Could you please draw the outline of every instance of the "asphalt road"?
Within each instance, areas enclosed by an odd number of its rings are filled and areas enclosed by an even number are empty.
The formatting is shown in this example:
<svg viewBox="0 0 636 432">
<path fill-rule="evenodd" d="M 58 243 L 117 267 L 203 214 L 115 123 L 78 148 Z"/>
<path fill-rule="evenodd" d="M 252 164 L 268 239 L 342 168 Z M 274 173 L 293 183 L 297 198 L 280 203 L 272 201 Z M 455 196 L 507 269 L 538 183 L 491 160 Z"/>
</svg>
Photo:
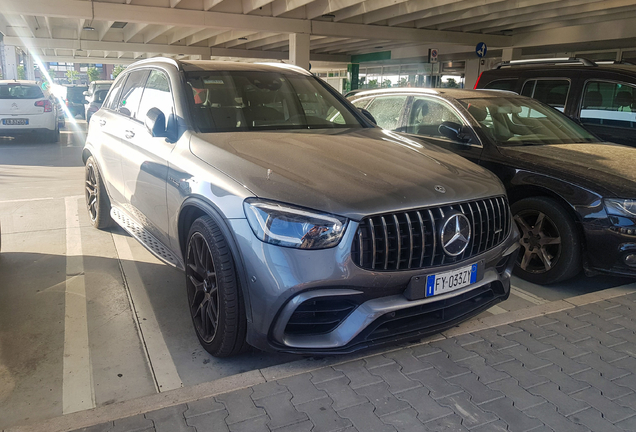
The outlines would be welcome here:
<svg viewBox="0 0 636 432">
<path fill-rule="evenodd" d="M 27 420 L 45 419 L 76 411 L 213 380 L 238 373 L 290 361 L 298 357 L 264 353 L 255 350 L 231 359 L 215 359 L 201 348 L 193 331 L 187 310 L 184 279 L 180 272 L 162 263 L 119 228 L 102 231 L 91 228 L 84 203 L 84 168 L 81 160 L 85 123 L 78 120 L 75 127 L 69 122 L 58 143 L 46 145 L 35 140 L 0 138 L 0 221 L 2 229 L 2 252 L 0 256 L 0 429 Z M 629 280 L 602 276 L 589 279 L 582 275 L 566 283 L 546 288 L 514 279 L 511 298 L 484 314 L 496 314 L 629 283 Z"/>
</svg>

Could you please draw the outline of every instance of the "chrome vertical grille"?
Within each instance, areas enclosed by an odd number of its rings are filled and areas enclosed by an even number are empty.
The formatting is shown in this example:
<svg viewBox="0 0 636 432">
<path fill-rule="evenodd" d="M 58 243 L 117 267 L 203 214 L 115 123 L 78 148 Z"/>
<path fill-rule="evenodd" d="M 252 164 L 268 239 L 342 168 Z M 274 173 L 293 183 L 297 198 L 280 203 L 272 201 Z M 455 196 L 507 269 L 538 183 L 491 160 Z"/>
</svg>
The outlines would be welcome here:
<svg viewBox="0 0 636 432">
<path fill-rule="evenodd" d="M 365 218 L 360 222 L 352 248 L 352 259 L 359 266 L 366 269 L 384 271 L 405 270 L 432 267 L 459 262 L 484 252 L 500 244 L 507 236 L 511 227 L 510 209 L 505 196 L 490 198 L 430 208 L 392 213 Z M 465 252 L 455 257 L 446 255 L 440 246 L 439 229 L 449 212 L 460 212 L 467 217 L 471 225 L 471 237 Z"/>
</svg>

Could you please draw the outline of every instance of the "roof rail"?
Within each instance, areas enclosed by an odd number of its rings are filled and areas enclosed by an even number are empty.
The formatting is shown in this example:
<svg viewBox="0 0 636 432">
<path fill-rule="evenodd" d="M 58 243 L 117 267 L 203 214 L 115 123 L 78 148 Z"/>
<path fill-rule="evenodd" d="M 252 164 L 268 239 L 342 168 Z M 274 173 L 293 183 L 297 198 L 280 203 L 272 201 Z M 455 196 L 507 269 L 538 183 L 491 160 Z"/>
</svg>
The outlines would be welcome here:
<svg viewBox="0 0 636 432">
<path fill-rule="evenodd" d="M 162 62 L 169 63 L 180 69 L 180 65 L 178 61 L 174 59 L 165 57 L 151 57 L 153 58 L 142 59 L 135 62 L 131 64 L 141 64 L 155 62 Z"/>
<path fill-rule="evenodd" d="M 590 67 L 597 66 L 597 64 L 590 60 L 584 58 L 576 57 L 571 57 L 567 58 L 566 57 L 562 58 L 550 58 L 538 59 L 516 60 L 507 61 L 501 62 L 495 65 L 494 69 L 499 69 L 503 67 L 520 66 L 527 65 L 550 64 L 579 64 Z"/>
<path fill-rule="evenodd" d="M 619 61 L 615 60 L 598 60 L 594 62 L 598 65 L 618 64 L 627 65 L 634 65 L 634 63 L 622 60 Z"/>
</svg>

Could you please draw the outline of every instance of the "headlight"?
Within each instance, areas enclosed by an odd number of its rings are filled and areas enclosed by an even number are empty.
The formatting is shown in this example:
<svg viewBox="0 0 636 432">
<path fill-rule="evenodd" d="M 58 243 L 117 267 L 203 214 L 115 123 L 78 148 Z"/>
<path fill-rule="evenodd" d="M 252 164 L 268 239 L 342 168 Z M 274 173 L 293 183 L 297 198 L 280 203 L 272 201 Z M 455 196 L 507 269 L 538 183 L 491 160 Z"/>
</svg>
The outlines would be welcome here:
<svg viewBox="0 0 636 432">
<path fill-rule="evenodd" d="M 248 221 L 254 233 L 261 241 L 281 246 L 305 249 L 322 249 L 336 246 L 342 237 L 347 223 L 347 219 L 335 215 L 320 213 L 302 208 L 280 203 L 251 198 L 244 201 L 244 210 Z"/>
<path fill-rule="evenodd" d="M 606 211 L 609 215 L 621 216 L 631 218 L 636 218 L 636 200 L 628 199 L 604 199 L 604 203 Z"/>
</svg>

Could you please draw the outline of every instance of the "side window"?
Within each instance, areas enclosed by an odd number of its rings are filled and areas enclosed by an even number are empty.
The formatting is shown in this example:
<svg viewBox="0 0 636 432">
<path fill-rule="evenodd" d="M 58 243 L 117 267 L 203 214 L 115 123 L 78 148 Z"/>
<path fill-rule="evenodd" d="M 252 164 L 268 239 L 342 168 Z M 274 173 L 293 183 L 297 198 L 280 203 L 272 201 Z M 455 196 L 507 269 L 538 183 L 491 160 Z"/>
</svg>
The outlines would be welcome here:
<svg viewBox="0 0 636 432">
<path fill-rule="evenodd" d="M 146 70 L 140 70 L 138 71 L 134 71 L 130 73 L 126 82 L 122 89 L 121 96 L 116 110 L 122 114 L 132 118 L 136 118 L 145 83 L 150 72 Z"/>
<path fill-rule="evenodd" d="M 406 102 L 407 96 L 390 96 L 386 97 L 376 97 L 366 109 L 373 115 L 377 122 L 378 126 L 388 130 L 393 130 L 397 128 L 400 116 Z"/>
<path fill-rule="evenodd" d="M 522 96 L 531 97 L 533 95 L 536 83 L 536 80 L 529 80 L 524 83 L 521 93 Z"/>
<path fill-rule="evenodd" d="M 127 74 L 124 76 L 114 84 L 105 101 L 103 104 L 103 107 L 112 110 L 116 110 L 119 99 L 119 94 L 121 89 L 127 78 Z"/>
<path fill-rule="evenodd" d="M 590 81 L 585 85 L 582 107 L 580 115 L 581 122 L 585 124 L 593 124 L 619 127 L 636 128 L 636 87 L 626 84 L 615 83 L 596 81 Z"/>
<path fill-rule="evenodd" d="M 152 108 L 158 108 L 164 115 L 167 123 L 173 111 L 173 100 L 168 77 L 162 71 L 152 70 L 146 83 L 141 100 L 136 118 L 141 121 L 145 120 L 147 112 Z"/>
<path fill-rule="evenodd" d="M 496 80 L 489 83 L 485 85 L 484 89 L 499 90 L 514 91 L 517 79 L 502 79 L 500 80 Z"/>
<path fill-rule="evenodd" d="M 570 82 L 564 79 L 546 80 L 541 79 L 526 82 L 522 91 L 522 95 L 531 97 L 540 101 L 562 112 L 564 111 L 565 105 L 570 87 Z M 528 94 L 530 90 L 530 84 L 533 83 L 532 93 Z"/>
<path fill-rule="evenodd" d="M 420 97 L 415 97 L 412 106 L 407 128 L 407 132 L 420 135 L 424 135 L 434 137 L 444 137 L 439 131 L 439 126 L 444 122 L 452 122 L 460 124 L 464 124 L 451 107 L 436 99 Z"/>
<path fill-rule="evenodd" d="M 352 102 L 353 105 L 357 108 L 365 108 L 370 101 L 370 99 L 368 98 L 361 98 L 363 99 L 358 99 Z"/>
</svg>

